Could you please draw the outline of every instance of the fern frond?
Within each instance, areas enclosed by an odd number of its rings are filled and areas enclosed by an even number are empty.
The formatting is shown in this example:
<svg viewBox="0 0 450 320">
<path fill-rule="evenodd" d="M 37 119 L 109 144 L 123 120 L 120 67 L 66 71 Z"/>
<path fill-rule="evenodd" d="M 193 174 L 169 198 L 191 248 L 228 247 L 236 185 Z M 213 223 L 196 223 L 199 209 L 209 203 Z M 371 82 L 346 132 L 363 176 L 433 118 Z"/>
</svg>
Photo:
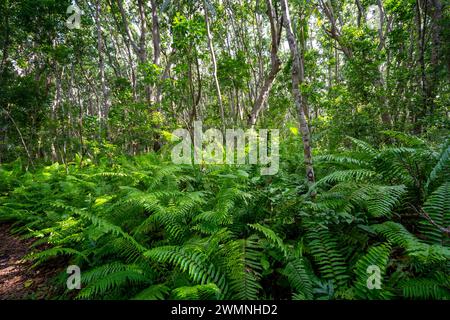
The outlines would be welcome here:
<svg viewBox="0 0 450 320">
<path fill-rule="evenodd" d="M 134 300 L 164 300 L 170 290 L 166 285 L 162 284 L 158 284 L 156 285 L 152 285 L 139 293 L 132 299 Z"/>
<path fill-rule="evenodd" d="M 304 257 L 291 257 L 291 258 L 284 269 L 284 274 L 288 279 L 290 284 L 294 291 L 293 299 L 298 300 L 311 300 L 313 297 L 313 284 L 312 277 L 305 264 Z"/>
<path fill-rule="evenodd" d="M 76 299 L 85 299 L 95 297 L 101 295 L 107 294 L 125 285 L 133 285 L 144 284 L 148 282 L 148 278 L 138 269 L 129 268 L 129 269 L 122 270 L 110 273 L 100 278 L 95 281 L 90 282 L 86 287 L 81 290 Z M 82 279 L 83 281 L 83 274 Z"/>
<path fill-rule="evenodd" d="M 425 185 L 425 188 L 428 190 L 431 184 L 433 184 L 437 180 L 443 179 L 442 180 L 447 182 L 450 178 L 450 139 L 448 139 L 441 154 L 440 153 L 439 159 L 429 175 Z"/>
<path fill-rule="evenodd" d="M 416 278 L 414 279 L 408 279 L 401 282 L 400 285 L 404 297 L 410 299 L 419 299 L 450 300 L 450 292 L 449 288 L 443 287 L 441 283 L 436 280 L 427 278 Z"/>
<path fill-rule="evenodd" d="M 286 256 L 288 256 L 288 250 L 283 241 L 274 231 L 267 227 L 259 224 L 260 223 L 255 223 L 257 224 L 249 224 L 249 227 L 260 232 L 276 247 Z"/>
<path fill-rule="evenodd" d="M 225 265 L 222 266 L 227 272 L 230 284 L 230 298 L 242 300 L 254 300 L 258 299 L 258 294 L 262 288 L 259 282 L 261 275 L 260 273 L 262 269 L 260 263 L 262 254 L 256 237 L 251 237 L 246 239 L 230 241 L 223 246 L 218 254 L 227 257 L 224 259 Z"/>
<path fill-rule="evenodd" d="M 391 246 L 388 244 L 382 244 L 380 245 L 371 247 L 366 254 L 357 261 L 355 268 L 356 279 L 355 288 L 357 297 L 361 299 L 388 299 L 393 296 L 388 289 L 384 288 L 384 279 L 389 261 L 389 257 L 391 250 Z M 370 279 L 371 275 L 376 276 L 376 274 L 371 274 L 370 267 L 373 267 L 380 271 L 379 275 L 380 277 L 380 287 L 369 288 L 369 281 L 373 280 L 376 281 L 375 279 Z"/>
<path fill-rule="evenodd" d="M 437 245 L 429 245 L 423 242 L 418 239 L 408 231 L 407 231 L 403 225 L 391 221 L 387 221 L 382 224 L 372 225 L 371 227 L 373 230 L 387 238 L 390 242 L 405 249 L 409 257 L 418 259 L 422 263 L 426 264 L 439 263 L 446 263 L 450 257 L 450 250 L 445 247 Z"/>
<path fill-rule="evenodd" d="M 447 246 L 450 242 L 448 235 L 438 228 L 450 228 L 450 182 L 446 182 L 428 197 L 423 207 L 423 210 L 434 223 L 426 219 L 421 222 L 421 232 L 426 236 L 429 243 L 439 244 L 445 246 Z"/>
<path fill-rule="evenodd" d="M 217 300 L 220 295 L 220 289 L 216 285 L 212 283 L 208 283 L 208 284 L 192 286 L 193 287 L 178 287 L 172 291 L 172 295 L 174 299 L 185 300 Z"/>
<path fill-rule="evenodd" d="M 344 170 L 336 171 L 324 177 L 315 183 L 318 186 L 337 182 L 356 181 L 363 181 L 376 176 L 378 174 L 374 171 L 366 169 L 350 169 L 348 170 Z"/>
<path fill-rule="evenodd" d="M 354 144 L 368 155 L 370 156 L 374 156 L 378 153 L 377 152 L 371 145 L 364 141 L 348 136 L 346 137 L 354 143 Z"/>
<path fill-rule="evenodd" d="M 322 156 L 317 156 L 313 159 L 317 165 L 324 163 L 329 164 L 336 164 L 350 166 L 362 167 L 366 167 L 370 164 L 369 163 L 363 160 L 357 159 L 352 157 L 340 155 L 320 155 Z"/>
<path fill-rule="evenodd" d="M 380 132 L 390 137 L 394 138 L 402 143 L 402 144 L 413 147 L 423 146 L 427 145 L 425 141 L 415 136 L 402 132 L 391 130 L 385 130 Z"/>
<path fill-rule="evenodd" d="M 76 255 L 81 257 L 88 261 L 87 257 L 84 253 L 77 250 L 70 248 L 56 247 L 45 250 L 31 253 L 25 256 L 24 259 L 27 259 L 35 261 L 34 265 L 32 266 L 34 267 L 42 263 L 47 260 L 55 257 L 61 255 Z"/>
<path fill-rule="evenodd" d="M 349 278 L 347 271 L 347 264 L 342 254 L 338 248 L 337 242 L 334 238 L 329 230 L 323 227 L 317 226 L 314 228 L 310 228 L 307 233 L 307 238 L 309 242 L 307 245 L 312 254 L 317 265 L 318 265 L 321 276 L 326 279 L 332 281 L 335 286 L 340 287 L 344 287 L 346 284 Z"/>
<path fill-rule="evenodd" d="M 174 246 L 165 246 L 163 247 L 157 247 L 150 250 L 145 253 L 145 256 L 159 263 L 168 263 L 176 265 L 182 272 L 187 272 L 191 279 L 195 282 L 201 284 L 214 283 L 221 289 L 221 293 L 225 294 L 228 288 L 225 275 L 217 269 L 212 263 L 208 262 L 208 257 L 201 252 L 187 249 L 182 247 Z"/>
</svg>

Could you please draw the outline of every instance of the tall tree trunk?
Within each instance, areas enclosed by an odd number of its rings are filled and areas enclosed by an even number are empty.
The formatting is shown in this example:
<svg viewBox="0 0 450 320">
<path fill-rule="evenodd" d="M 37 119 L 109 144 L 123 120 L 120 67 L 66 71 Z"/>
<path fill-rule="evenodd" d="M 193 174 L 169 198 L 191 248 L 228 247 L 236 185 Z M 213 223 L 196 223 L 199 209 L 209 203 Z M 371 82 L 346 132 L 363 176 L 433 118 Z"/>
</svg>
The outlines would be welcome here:
<svg viewBox="0 0 450 320">
<path fill-rule="evenodd" d="M 381 107 L 381 118 L 382 122 L 387 128 L 391 128 L 392 124 L 392 120 L 389 111 L 389 104 L 386 95 L 385 81 L 382 69 L 380 68 L 378 78 L 376 81 L 376 86 L 382 91 L 380 99 Z M 386 16 L 382 1 L 381 0 L 377 0 L 377 4 L 379 9 L 379 29 L 378 27 L 379 41 L 378 50 L 381 51 L 385 46 L 386 35 L 389 31 L 392 19 L 386 19 Z M 383 31 L 384 27 L 386 21 L 387 21 L 386 32 Z M 389 63 L 389 61 L 386 62 Z"/>
<path fill-rule="evenodd" d="M 157 7 L 156 0 L 151 0 L 152 18 L 152 31 L 153 53 L 153 64 L 159 67 L 160 65 L 161 48 L 161 44 L 159 24 L 159 20 L 157 12 Z M 158 89 L 154 87 L 152 90 L 154 98 L 152 96 L 152 101 L 159 103 L 160 101 L 160 97 Z"/>
<path fill-rule="evenodd" d="M 142 0 L 138 0 L 138 8 L 140 19 L 140 32 L 139 45 L 135 42 L 131 33 L 127 17 L 125 10 L 123 6 L 123 0 L 117 0 L 119 10 L 122 20 L 123 27 L 125 31 L 125 35 L 139 60 L 139 64 L 143 64 L 147 63 L 147 59 L 146 40 L 147 29 L 145 11 L 144 4 Z M 149 85 L 145 85 L 145 94 L 146 100 L 149 104 L 151 101 L 151 89 Z"/>
<path fill-rule="evenodd" d="M 360 0 L 356 0 L 357 10 L 358 8 L 357 23 L 358 27 L 360 27 L 362 22 L 366 21 L 365 20 L 365 11 L 363 5 L 362 5 Z"/>
<path fill-rule="evenodd" d="M 157 12 L 157 7 L 156 0 L 151 0 L 152 16 L 152 31 L 153 53 L 153 62 L 154 64 L 159 66 L 160 62 L 161 48 L 161 44 L 159 26 L 159 20 Z"/>
<path fill-rule="evenodd" d="M 9 10 L 8 12 L 9 6 L 8 1 L 6 0 L 4 4 L 3 5 L 6 12 L 5 16 L 4 17 L 4 27 L 3 34 L 2 39 L 3 37 L 2 50 L 2 59 L 0 63 L 0 81 L 2 80 L 4 72 L 8 58 L 8 53 L 10 42 L 10 35 L 9 14 Z"/>
<path fill-rule="evenodd" d="M 173 62 L 173 57 L 175 56 L 176 50 L 177 49 L 173 48 L 167 59 L 165 68 L 160 78 L 160 82 L 157 87 L 156 100 L 157 103 L 161 103 L 162 99 L 162 92 L 164 84 L 164 81 L 168 79 Z"/>
<path fill-rule="evenodd" d="M 221 119 L 222 123 L 222 127 L 225 128 L 225 120 L 224 109 L 222 101 L 221 92 L 217 74 L 217 65 L 216 58 L 213 45 L 213 39 L 212 34 L 210 28 L 210 24 L 208 14 L 208 10 L 206 0 L 203 0 L 204 9 L 205 15 L 206 30 L 207 32 L 208 44 L 212 61 L 213 67 L 213 76 L 217 94 L 220 111 Z"/>
<path fill-rule="evenodd" d="M 270 91 L 273 85 L 273 83 L 277 75 L 281 68 L 281 62 L 278 56 L 278 51 L 282 28 L 282 24 L 277 22 L 277 17 L 276 17 L 274 8 L 272 4 L 272 0 L 266 0 L 268 11 L 267 13 L 269 17 L 271 33 L 271 67 L 270 71 L 268 75 L 265 79 L 263 85 L 260 90 L 257 98 L 254 105 L 248 118 L 248 125 L 253 127 L 256 123 L 259 114 L 267 100 Z"/>
<path fill-rule="evenodd" d="M 432 0 L 433 7 L 432 20 L 432 37 L 431 58 L 430 62 L 432 67 L 432 74 L 429 81 L 430 93 L 434 97 L 436 93 L 436 89 L 439 81 L 438 74 L 440 66 L 441 60 L 441 32 L 442 10 L 442 3 L 438 0 Z M 431 106 L 430 114 L 433 114 L 434 110 L 434 103 Z M 450 72 L 450 61 L 447 61 L 448 72 Z"/>
<path fill-rule="evenodd" d="M 338 28 L 336 19 L 334 13 L 333 7 L 330 1 L 324 0 L 319 0 L 319 6 L 324 14 L 327 18 L 330 23 L 330 29 L 323 28 L 326 34 L 327 34 L 339 44 L 339 48 L 344 54 L 348 59 L 352 58 L 353 54 L 352 49 L 343 42 L 341 35 L 341 30 Z"/>
<path fill-rule="evenodd" d="M 428 87 L 428 82 L 426 74 L 425 55 L 425 47 L 426 43 L 425 39 L 427 22 L 428 0 L 425 0 L 424 8 L 422 5 L 423 2 L 420 0 L 416 0 L 416 13 L 417 33 L 418 61 L 420 69 L 420 76 L 419 80 L 422 91 L 422 105 L 419 109 L 416 115 L 418 123 L 416 123 L 415 132 L 418 133 L 422 132 L 423 126 L 422 120 L 426 116 L 430 102 L 430 93 Z"/>
<path fill-rule="evenodd" d="M 102 131 L 102 126 L 104 125 L 106 129 L 106 121 L 103 121 L 108 118 L 109 108 L 109 98 L 107 90 L 105 77 L 104 54 L 104 47 L 103 43 L 101 25 L 101 20 L 100 22 L 102 12 L 101 11 L 101 4 L 100 0 L 97 0 L 96 7 L 96 12 L 95 19 L 97 30 L 97 44 L 99 64 L 100 81 L 103 98 L 102 101 L 102 106 L 99 106 L 98 115 L 99 115 L 100 131 Z"/>
<path fill-rule="evenodd" d="M 305 113 L 305 110 L 307 110 L 306 101 L 299 88 L 304 79 L 304 64 L 301 59 L 291 23 L 289 9 L 287 0 L 281 0 L 281 4 L 283 13 L 283 18 L 292 59 L 292 92 L 299 119 L 299 128 L 302 135 L 304 151 L 304 161 L 306 169 L 306 174 L 307 180 L 311 183 L 315 183 L 315 176 L 313 166 L 310 132 Z"/>
</svg>

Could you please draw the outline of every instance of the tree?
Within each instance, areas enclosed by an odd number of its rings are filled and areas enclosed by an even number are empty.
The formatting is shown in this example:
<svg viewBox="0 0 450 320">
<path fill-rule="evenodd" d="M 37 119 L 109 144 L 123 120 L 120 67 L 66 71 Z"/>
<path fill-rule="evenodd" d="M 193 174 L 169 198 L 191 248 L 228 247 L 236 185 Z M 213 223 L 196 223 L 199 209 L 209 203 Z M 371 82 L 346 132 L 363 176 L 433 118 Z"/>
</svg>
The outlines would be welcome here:
<svg viewBox="0 0 450 320">
<path fill-rule="evenodd" d="M 298 116 L 299 122 L 299 128 L 302 135 L 304 159 L 307 180 L 311 183 L 315 183 L 315 177 L 313 165 L 311 141 L 309 126 L 307 120 L 307 116 L 308 108 L 306 100 L 300 89 L 304 80 L 304 62 L 302 56 L 300 55 L 292 26 L 287 0 L 281 0 L 281 5 L 283 13 L 283 18 L 290 50 L 292 62 L 292 93 Z"/>
</svg>

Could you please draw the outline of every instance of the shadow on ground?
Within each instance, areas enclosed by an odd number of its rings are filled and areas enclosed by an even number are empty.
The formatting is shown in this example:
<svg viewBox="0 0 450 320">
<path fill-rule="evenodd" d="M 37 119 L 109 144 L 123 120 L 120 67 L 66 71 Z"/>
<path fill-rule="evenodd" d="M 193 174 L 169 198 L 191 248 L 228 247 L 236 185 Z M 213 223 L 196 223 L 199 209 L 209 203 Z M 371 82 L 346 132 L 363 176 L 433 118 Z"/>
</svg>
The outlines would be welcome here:
<svg viewBox="0 0 450 320">
<path fill-rule="evenodd" d="M 56 288 L 50 281 L 54 276 L 63 271 L 61 266 L 50 264 L 43 265 L 36 268 L 31 268 L 33 263 L 22 258 L 31 251 L 30 247 L 34 240 L 31 239 L 22 240 L 19 236 L 11 234 L 11 225 L 7 224 L 0 224 L 0 300 L 46 299 L 50 299 L 55 296 Z"/>
</svg>

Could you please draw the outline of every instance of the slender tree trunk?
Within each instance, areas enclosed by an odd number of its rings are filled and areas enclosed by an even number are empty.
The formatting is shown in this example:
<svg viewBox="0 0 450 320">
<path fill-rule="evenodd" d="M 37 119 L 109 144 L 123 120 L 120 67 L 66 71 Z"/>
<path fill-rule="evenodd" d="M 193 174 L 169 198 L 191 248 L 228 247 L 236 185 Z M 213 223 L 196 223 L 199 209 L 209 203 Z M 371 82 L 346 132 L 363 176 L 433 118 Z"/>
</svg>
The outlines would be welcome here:
<svg viewBox="0 0 450 320">
<path fill-rule="evenodd" d="M 152 18 L 152 31 L 153 53 L 153 62 L 156 66 L 160 67 L 161 48 L 161 44 L 160 31 L 156 0 L 151 0 Z M 161 87 L 158 83 L 152 90 L 154 97 L 152 97 L 152 101 L 156 102 L 158 105 L 158 109 L 160 109 L 159 103 L 161 102 L 160 87 Z M 167 63 L 170 69 L 169 61 Z"/>
<path fill-rule="evenodd" d="M 135 42 L 133 38 L 130 30 L 128 21 L 126 13 L 123 6 L 123 0 L 117 0 L 119 11 L 122 19 L 122 23 L 125 31 L 125 34 L 135 53 L 139 60 L 139 64 L 143 64 L 147 63 L 147 59 L 146 40 L 147 29 L 145 11 L 144 4 L 142 0 L 138 0 L 138 8 L 140 19 L 140 32 L 139 45 Z M 149 85 L 145 85 L 145 95 L 147 103 L 151 103 L 151 89 Z"/>
<path fill-rule="evenodd" d="M 159 25 L 159 21 L 157 13 L 157 7 L 156 0 L 151 0 L 152 14 L 152 31 L 153 53 L 153 63 L 159 67 L 160 61 L 161 50 Z"/>
<path fill-rule="evenodd" d="M 34 162 L 28 147 L 24 139 L 21 131 L 17 124 L 13 118 L 7 110 L 3 109 L 6 114 L 13 124 L 15 128 L 18 133 L 23 146 L 25 150 L 29 160 L 33 167 L 34 167 Z"/>
<path fill-rule="evenodd" d="M 353 54 L 352 49 L 344 43 L 341 36 L 341 32 L 337 25 L 336 19 L 335 17 L 333 8 L 331 2 L 326 0 L 319 0 L 319 6 L 324 14 L 327 18 L 330 23 L 330 29 L 324 29 L 325 33 L 327 34 L 339 44 L 339 48 L 344 54 L 348 58 L 352 58 Z"/>
<path fill-rule="evenodd" d="M 381 70 L 380 68 L 378 78 L 376 82 L 377 87 L 381 90 L 381 95 L 380 99 L 382 111 L 381 109 L 381 120 L 385 127 L 391 128 L 392 124 L 392 120 L 389 111 L 389 104 L 386 95 L 387 94 L 385 85 L 386 81 L 385 81 L 382 68 Z M 384 30 L 384 26 L 387 19 L 386 18 L 385 11 L 381 0 L 377 0 L 377 4 L 379 9 L 379 29 L 378 27 L 379 41 L 378 50 L 381 51 L 385 46 L 385 39 L 386 39 Z M 387 21 L 386 34 L 390 27 L 390 21 Z M 386 62 L 389 63 L 389 61 Z"/>
<path fill-rule="evenodd" d="M 357 22 L 358 27 L 361 27 L 361 24 L 364 20 L 365 22 L 365 11 L 363 6 L 362 5 L 360 0 L 356 0 L 356 4 L 358 9 Z"/>
<path fill-rule="evenodd" d="M 223 103 L 222 102 L 221 91 L 218 79 L 217 72 L 217 63 L 213 45 L 213 39 L 212 34 L 210 28 L 210 24 L 208 14 L 208 10 L 206 0 L 203 0 L 204 9 L 205 15 L 206 30 L 207 32 L 208 44 L 210 52 L 213 68 L 213 76 L 217 94 L 220 111 L 221 119 L 222 123 L 222 127 L 225 128 L 225 119 Z"/>
<path fill-rule="evenodd" d="M 430 98 L 429 96 L 428 83 L 426 75 L 425 54 L 425 39 L 427 20 L 427 16 L 428 0 L 425 0 L 425 6 L 423 9 L 421 0 L 416 0 L 416 12 L 417 34 L 418 58 L 419 65 L 420 69 L 420 75 L 419 80 L 422 91 L 422 105 L 419 109 L 416 115 L 417 123 L 416 122 L 415 132 L 418 133 L 422 132 L 423 126 L 421 120 L 426 116 Z"/>
<path fill-rule="evenodd" d="M 254 105 L 248 118 L 248 125 L 252 127 L 255 125 L 259 114 L 263 108 L 266 102 L 274 81 L 281 68 L 281 61 L 278 56 L 278 51 L 279 43 L 281 36 L 281 31 L 282 27 L 281 23 L 277 24 L 275 12 L 274 8 L 272 4 L 272 0 L 266 0 L 267 5 L 271 31 L 271 67 L 270 71 L 268 75 L 265 79 L 263 85 L 260 90 L 258 96 Z"/>
<path fill-rule="evenodd" d="M 306 101 L 299 88 L 304 79 L 304 71 L 303 62 L 300 58 L 299 52 L 291 23 L 289 9 L 287 0 L 281 0 L 281 4 L 283 13 L 283 18 L 292 59 L 292 92 L 298 115 L 300 131 L 302 135 L 304 151 L 304 161 L 306 169 L 306 174 L 307 180 L 311 183 L 315 183 L 315 176 L 313 166 L 310 132 L 305 113 L 306 105 Z"/>
<path fill-rule="evenodd" d="M 107 119 L 109 111 L 109 98 L 107 90 L 105 77 L 104 54 L 104 47 L 103 43 L 101 25 L 101 20 L 100 22 L 102 12 L 101 11 L 101 4 L 100 0 L 97 0 L 96 7 L 96 11 L 95 20 L 97 28 L 97 44 L 99 64 L 100 81 L 103 98 L 102 101 L 102 106 L 100 106 L 98 111 L 100 124 L 100 131 L 102 131 L 102 126 L 104 125 L 106 129 L 106 123 L 105 119 Z"/>
<path fill-rule="evenodd" d="M 430 87 L 430 92 L 433 97 L 435 96 L 437 87 L 439 82 L 438 74 L 441 60 L 441 32 L 442 10 L 442 5 L 440 0 L 432 0 L 433 5 L 432 22 L 432 46 L 431 59 L 430 61 L 432 68 L 429 87 Z M 434 103 L 431 106 L 430 114 L 434 114 Z M 447 66 L 450 74 L 450 61 L 447 61 Z"/>
<path fill-rule="evenodd" d="M 0 65 L 0 81 L 2 80 L 7 61 L 8 61 L 8 53 L 10 42 L 10 36 L 9 15 L 9 7 L 8 0 L 6 0 L 4 4 L 3 5 L 5 9 L 6 13 L 4 17 L 4 28 L 3 32 L 2 55 L 2 59 Z"/>
<path fill-rule="evenodd" d="M 160 78 L 160 82 L 157 87 L 156 100 L 157 103 L 161 103 L 162 99 L 162 92 L 164 84 L 164 81 L 168 79 L 173 62 L 173 57 L 176 53 L 176 49 L 172 49 L 172 51 L 168 56 L 165 68 Z"/>
</svg>

